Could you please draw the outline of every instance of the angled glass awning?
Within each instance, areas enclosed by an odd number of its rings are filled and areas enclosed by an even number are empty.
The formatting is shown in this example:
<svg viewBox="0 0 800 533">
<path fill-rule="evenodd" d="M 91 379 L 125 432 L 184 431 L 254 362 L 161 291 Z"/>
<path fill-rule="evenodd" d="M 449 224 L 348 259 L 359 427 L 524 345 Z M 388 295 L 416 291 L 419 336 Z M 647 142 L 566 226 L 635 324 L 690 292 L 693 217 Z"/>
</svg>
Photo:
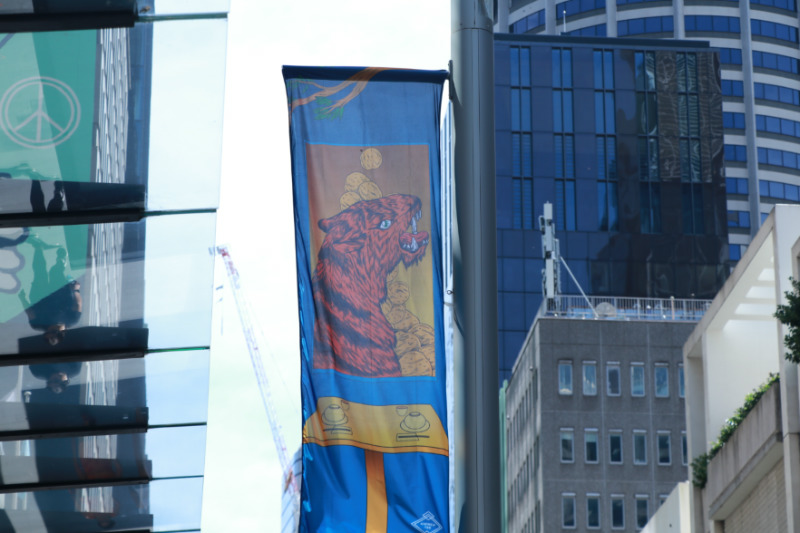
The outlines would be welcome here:
<svg viewBox="0 0 800 533">
<path fill-rule="evenodd" d="M 228 0 L 8 0 L 0 5 L 0 284 L 0 531 L 32 533 L 115 531 L 199 531 L 205 451 L 216 213 L 218 208 Z"/>
</svg>

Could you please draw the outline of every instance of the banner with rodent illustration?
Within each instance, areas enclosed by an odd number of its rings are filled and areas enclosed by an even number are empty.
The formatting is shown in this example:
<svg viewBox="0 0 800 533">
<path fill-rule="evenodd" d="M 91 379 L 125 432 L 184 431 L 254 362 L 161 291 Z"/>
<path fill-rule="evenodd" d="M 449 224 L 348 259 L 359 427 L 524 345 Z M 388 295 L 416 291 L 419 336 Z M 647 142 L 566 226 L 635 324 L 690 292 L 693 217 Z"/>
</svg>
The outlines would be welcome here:
<svg viewBox="0 0 800 533">
<path fill-rule="evenodd" d="M 444 354 L 440 214 L 439 120 L 443 85 L 447 72 L 370 68 L 283 67 L 288 99 L 293 173 L 301 347 L 303 420 L 303 470 L 300 532 L 369 531 L 448 531 L 448 447 Z"/>
</svg>

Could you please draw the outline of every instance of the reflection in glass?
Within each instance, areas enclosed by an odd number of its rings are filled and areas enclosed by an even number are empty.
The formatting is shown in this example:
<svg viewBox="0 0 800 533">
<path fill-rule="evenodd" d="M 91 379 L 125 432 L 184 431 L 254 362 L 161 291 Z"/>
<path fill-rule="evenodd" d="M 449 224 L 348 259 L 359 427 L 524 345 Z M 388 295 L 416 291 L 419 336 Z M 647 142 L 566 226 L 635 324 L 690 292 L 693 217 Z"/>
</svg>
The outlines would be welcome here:
<svg viewBox="0 0 800 533">
<path fill-rule="evenodd" d="M 146 358 L 94 361 L 57 361 L 34 365 L 0 367 L 0 435 L 47 434 L 92 430 L 127 430 L 144 431 L 148 426 L 174 424 L 194 424 L 205 423 L 207 418 L 209 350 L 188 350 L 147 354 Z"/>
<path fill-rule="evenodd" d="M 91 351 L 140 352 L 145 350 L 208 346 L 210 339 L 209 330 L 196 326 L 210 321 L 213 258 L 207 251 L 213 244 L 215 216 L 211 213 L 152 217 L 139 222 L 37 227 L 34 231 L 27 228 L 4 228 L 0 233 L 0 354 L 70 353 Z"/>
<path fill-rule="evenodd" d="M 597 395 L 597 379 L 596 364 L 583 363 L 583 395 Z"/>
</svg>

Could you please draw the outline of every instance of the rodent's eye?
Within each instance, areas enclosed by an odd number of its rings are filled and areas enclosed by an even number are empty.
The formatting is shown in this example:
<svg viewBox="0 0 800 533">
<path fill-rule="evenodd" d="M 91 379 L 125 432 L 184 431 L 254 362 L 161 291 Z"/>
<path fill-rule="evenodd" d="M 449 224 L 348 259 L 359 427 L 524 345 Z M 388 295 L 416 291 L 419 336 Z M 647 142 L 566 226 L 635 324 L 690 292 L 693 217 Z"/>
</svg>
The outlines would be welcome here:
<svg viewBox="0 0 800 533">
<path fill-rule="evenodd" d="M 387 219 L 382 221 L 381 222 L 379 226 L 380 229 L 384 230 L 388 229 L 391 225 L 392 224 L 392 220 Z"/>
</svg>

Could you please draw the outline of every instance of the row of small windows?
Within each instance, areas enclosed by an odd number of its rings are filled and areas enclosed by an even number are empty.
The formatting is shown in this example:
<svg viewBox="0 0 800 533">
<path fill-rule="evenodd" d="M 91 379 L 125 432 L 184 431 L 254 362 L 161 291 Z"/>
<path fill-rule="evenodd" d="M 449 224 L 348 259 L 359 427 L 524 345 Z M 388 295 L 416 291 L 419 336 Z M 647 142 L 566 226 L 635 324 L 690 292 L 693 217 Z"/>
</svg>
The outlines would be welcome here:
<svg viewBox="0 0 800 533">
<path fill-rule="evenodd" d="M 724 158 L 726 161 L 739 162 L 747 162 L 746 149 L 747 147 L 744 145 L 724 144 Z"/>
<path fill-rule="evenodd" d="M 765 164 L 794 169 L 800 169 L 800 154 L 782 150 L 767 148 L 758 148 L 757 151 L 759 164 Z"/>
<path fill-rule="evenodd" d="M 759 194 L 762 198 L 766 197 L 776 199 L 782 199 L 796 202 L 800 201 L 800 188 L 797 186 L 769 180 L 759 180 Z"/>
<path fill-rule="evenodd" d="M 742 65 L 742 54 L 740 49 L 732 48 L 719 48 L 720 63 L 725 64 Z"/>
<path fill-rule="evenodd" d="M 729 210 L 727 213 L 728 228 L 750 228 L 750 215 L 749 211 L 741 211 Z"/>
<path fill-rule="evenodd" d="M 545 15 L 545 10 L 542 9 L 514 23 L 510 27 L 510 33 L 522 34 L 545 25 L 546 20 Z"/>
<path fill-rule="evenodd" d="M 761 99 L 794 105 L 800 105 L 800 92 L 796 90 L 771 84 L 761 83 L 754 83 L 754 95 L 756 99 Z M 739 90 L 741 93 L 742 82 L 738 82 L 739 86 Z M 734 94 L 734 96 L 741 96 L 741 94 Z M 723 95 L 725 93 L 723 86 Z"/>
<path fill-rule="evenodd" d="M 567 492 L 561 494 L 561 505 L 562 515 L 561 526 L 565 529 L 574 529 L 578 527 L 576 494 Z M 600 529 L 602 521 L 601 512 L 601 497 L 599 493 L 586 493 L 586 506 L 585 521 L 587 529 Z M 625 496 L 621 494 L 610 494 L 610 528 L 616 530 L 625 529 Z M 637 530 L 644 528 L 649 519 L 649 495 L 635 494 L 635 522 Z"/>
<path fill-rule="evenodd" d="M 584 396 L 597 396 L 599 379 L 596 361 L 582 361 L 582 391 Z M 669 398 L 669 365 L 665 363 L 655 363 L 653 370 L 653 382 L 655 398 Z M 645 364 L 635 362 L 630 364 L 630 394 L 634 397 L 644 397 L 646 392 Z M 622 392 L 621 364 L 616 362 L 606 363 L 606 392 L 608 396 L 620 396 Z M 558 366 L 558 391 L 560 395 L 573 395 L 573 365 L 571 361 L 559 361 Z M 683 364 L 678 364 L 678 396 L 683 399 L 685 393 Z"/>
<path fill-rule="evenodd" d="M 758 131 L 762 131 L 772 133 L 796 137 L 800 137 L 800 122 L 788 119 L 763 115 L 756 115 L 756 127 Z"/>
<path fill-rule="evenodd" d="M 754 98 L 767 100 L 794 105 L 800 105 L 800 93 L 796 90 L 771 84 L 761 83 L 754 83 Z M 736 80 L 721 80 L 721 91 L 724 96 L 728 96 L 743 97 L 743 82 Z M 724 127 L 727 127 L 723 122 Z"/>
<path fill-rule="evenodd" d="M 789 73 L 798 74 L 798 59 L 778 54 L 758 51 L 753 51 L 753 66 L 762 68 L 776 70 Z"/>
<path fill-rule="evenodd" d="M 796 11 L 796 5 L 795 0 L 750 0 L 750 4 L 756 4 L 788 10 L 794 12 Z"/>
<path fill-rule="evenodd" d="M 730 96 L 743 97 L 743 82 L 735 80 L 727 80 L 723 79 L 721 82 L 721 91 L 723 96 Z"/>
<path fill-rule="evenodd" d="M 726 178 L 726 192 L 729 194 L 738 194 L 745 195 L 749 194 L 748 182 L 747 178 Z"/>
<path fill-rule="evenodd" d="M 564 35 L 586 37 L 603 37 L 607 36 L 607 29 L 605 24 L 599 24 L 597 25 L 581 28 L 568 32 Z"/>
<path fill-rule="evenodd" d="M 712 32 L 735 33 L 740 33 L 740 19 L 735 17 L 700 15 L 687 15 L 685 18 L 685 31 Z"/>
<path fill-rule="evenodd" d="M 585 428 L 583 432 L 584 442 L 584 463 L 589 464 L 599 464 L 602 453 L 599 448 L 599 432 L 597 428 Z M 559 434 L 560 444 L 560 462 L 570 464 L 575 463 L 576 458 L 575 449 L 575 429 L 568 427 L 562 427 Z M 608 449 L 608 463 L 614 465 L 624 465 L 623 430 L 609 430 L 607 435 Z M 657 465 L 668 466 L 672 465 L 671 432 L 666 430 L 658 430 L 656 436 L 656 455 Z M 646 465 L 648 460 L 647 431 L 635 429 L 632 432 L 632 452 L 634 465 Z M 688 455 L 686 433 L 681 431 L 681 464 L 685 466 L 688 464 Z"/>
<path fill-rule="evenodd" d="M 562 20 L 565 14 L 567 17 L 589 11 L 600 10 L 604 10 L 606 5 L 605 0 L 568 0 L 568 1 L 560 3 L 556 5 L 556 20 Z"/>
<path fill-rule="evenodd" d="M 512 87 L 530 87 L 531 83 L 530 58 L 530 48 L 526 47 L 510 47 L 510 83 Z"/>
<path fill-rule="evenodd" d="M 796 43 L 798 42 L 798 32 L 797 28 L 783 24 L 755 19 L 751 19 L 751 34 Z"/>
<path fill-rule="evenodd" d="M 618 21 L 617 26 L 617 32 L 620 37 L 632 35 L 659 33 L 670 33 L 674 31 L 673 18 L 670 16 L 662 16 L 660 17 L 654 17 L 640 18 Z"/>
<path fill-rule="evenodd" d="M 730 112 L 723 112 L 723 127 L 727 129 L 745 129 L 745 117 L 744 113 Z"/>
</svg>

